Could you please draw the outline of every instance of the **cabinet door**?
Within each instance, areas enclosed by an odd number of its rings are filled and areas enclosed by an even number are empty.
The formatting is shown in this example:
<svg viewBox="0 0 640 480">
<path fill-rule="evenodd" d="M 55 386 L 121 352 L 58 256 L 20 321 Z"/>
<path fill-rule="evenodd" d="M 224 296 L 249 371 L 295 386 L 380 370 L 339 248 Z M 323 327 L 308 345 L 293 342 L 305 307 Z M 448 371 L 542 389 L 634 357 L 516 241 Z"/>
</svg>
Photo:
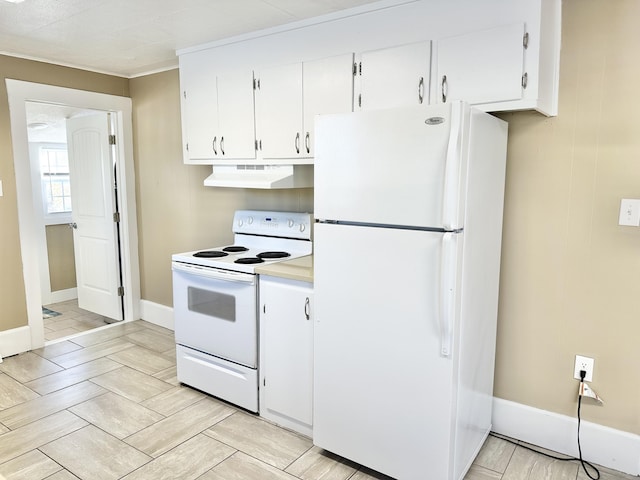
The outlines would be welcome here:
<svg viewBox="0 0 640 480">
<path fill-rule="evenodd" d="M 362 53 L 358 65 L 359 93 L 354 99 L 354 109 L 367 110 L 429 104 L 429 86 L 431 45 L 429 41 Z"/>
<path fill-rule="evenodd" d="M 321 114 L 351 112 L 353 103 L 353 53 L 303 63 L 303 91 L 304 137 L 303 148 L 301 153 L 303 157 L 314 157 L 314 130 L 315 116 Z"/>
<path fill-rule="evenodd" d="M 262 307 L 261 324 L 261 388 L 262 392 L 260 414 L 282 425 L 308 435 L 312 424 L 313 352 L 312 290 L 309 284 L 302 282 L 260 277 L 260 294 Z"/>
<path fill-rule="evenodd" d="M 275 67 L 261 71 L 258 77 L 259 87 L 256 93 L 256 123 L 259 151 L 263 158 L 298 158 L 301 153 L 304 141 L 302 131 L 302 62 L 293 64 Z"/>
<path fill-rule="evenodd" d="M 217 95 L 216 80 L 215 75 L 203 69 L 191 68 L 181 73 L 183 126 L 184 158 L 185 163 L 210 163 L 214 157 L 213 142 L 218 130 Z"/>
<path fill-rule="evenodd" d="M 223 74 L 217 77 L 219 137 L 218 142 L 218 158 L 231 159 L 250 159 L 255 158 L 254 98 L 253 81 L 253 71 Z"/>
<path fill-rule="evenodd" d="M 523 38 L 525 31 L 523 22 L 444 39 L 437 41 L 437 75 L 435 76 L 437 96 L 436 101 L 463 100 L 473 104 L 490 103 L 504 101 L 518 100 L 522 98 L 523 90 L 524 49 Z"/>
</svg>

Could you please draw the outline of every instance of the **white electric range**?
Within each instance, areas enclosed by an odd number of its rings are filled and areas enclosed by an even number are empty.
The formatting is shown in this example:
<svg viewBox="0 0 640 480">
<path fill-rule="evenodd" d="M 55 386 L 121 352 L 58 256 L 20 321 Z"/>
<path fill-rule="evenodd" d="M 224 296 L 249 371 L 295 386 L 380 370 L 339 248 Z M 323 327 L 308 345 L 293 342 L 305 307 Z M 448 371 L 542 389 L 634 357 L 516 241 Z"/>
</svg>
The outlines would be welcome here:
<svg viewBox="0 0 640 480">
<path fill-rule="evenodd" d="M 179 381 L 253 412 L 258 412 L 258 287 L 256 267 L 301 257 L 312 253 L 311 229 L 312 215 L 305 213 L 242 210 L 235 212 L 232 230 L 234 234 L 234 244 L 172 255 L 174 316 L 177 354 L 177 375 Z"/>
</svg>

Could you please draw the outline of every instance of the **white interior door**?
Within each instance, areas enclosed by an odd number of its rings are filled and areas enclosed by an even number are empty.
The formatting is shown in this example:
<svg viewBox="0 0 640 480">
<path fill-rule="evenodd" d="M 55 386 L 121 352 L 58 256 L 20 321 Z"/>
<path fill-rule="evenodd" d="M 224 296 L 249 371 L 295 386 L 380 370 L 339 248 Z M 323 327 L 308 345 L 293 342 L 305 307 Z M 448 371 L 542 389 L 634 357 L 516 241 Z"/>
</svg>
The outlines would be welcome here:
<svg viewBox="0 0 640 480">
<path fill-rule="evenodd" d="M 122 299 L 118 294 L 120 283 L 120 269 L 118 257 L 118 248 L 115 223 L 114 166 L 109 143 L 109 113 L 101 113 L 67 120 L 67 132 L 72 204 L 72 214 L 74 225 L 74 242 L 78 297 L 78 303 L 81 308 L 118 320 L 123 320 Z"/>
</svg>

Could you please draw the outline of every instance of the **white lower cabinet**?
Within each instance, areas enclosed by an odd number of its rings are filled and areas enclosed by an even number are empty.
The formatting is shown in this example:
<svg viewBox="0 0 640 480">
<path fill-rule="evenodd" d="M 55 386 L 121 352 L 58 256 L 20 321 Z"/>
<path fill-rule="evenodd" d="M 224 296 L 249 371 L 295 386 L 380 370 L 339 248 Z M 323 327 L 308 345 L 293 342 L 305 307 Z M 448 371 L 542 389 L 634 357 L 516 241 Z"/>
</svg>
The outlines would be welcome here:
<svg viewBox="0 0 640 480">
<path fill-rule="evenodd" d="M 277 424 L 308 436 L 312 436 L 313 361 L 313 289 L 310 283 L 275 277 L 260 275 L 260 378 L 259 382 L 260 394 L 260 415 Z"/>
</svg>

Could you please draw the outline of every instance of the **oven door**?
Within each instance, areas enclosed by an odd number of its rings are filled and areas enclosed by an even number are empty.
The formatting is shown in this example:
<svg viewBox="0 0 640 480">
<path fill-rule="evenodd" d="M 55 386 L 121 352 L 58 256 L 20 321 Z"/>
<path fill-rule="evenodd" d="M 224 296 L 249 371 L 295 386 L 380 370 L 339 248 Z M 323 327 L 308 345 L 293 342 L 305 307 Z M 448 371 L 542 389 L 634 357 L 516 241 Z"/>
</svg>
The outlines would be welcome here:
<svg viewBox="0 0 640 480">
<path fill-rule="evenodd" d="M 257 288 L 255 275 L 229 271 L 177 262 L 172 262 L 173 278 L 173 294 L 176 343 L 253 368 L 257 368 Z"/>
</svg>

